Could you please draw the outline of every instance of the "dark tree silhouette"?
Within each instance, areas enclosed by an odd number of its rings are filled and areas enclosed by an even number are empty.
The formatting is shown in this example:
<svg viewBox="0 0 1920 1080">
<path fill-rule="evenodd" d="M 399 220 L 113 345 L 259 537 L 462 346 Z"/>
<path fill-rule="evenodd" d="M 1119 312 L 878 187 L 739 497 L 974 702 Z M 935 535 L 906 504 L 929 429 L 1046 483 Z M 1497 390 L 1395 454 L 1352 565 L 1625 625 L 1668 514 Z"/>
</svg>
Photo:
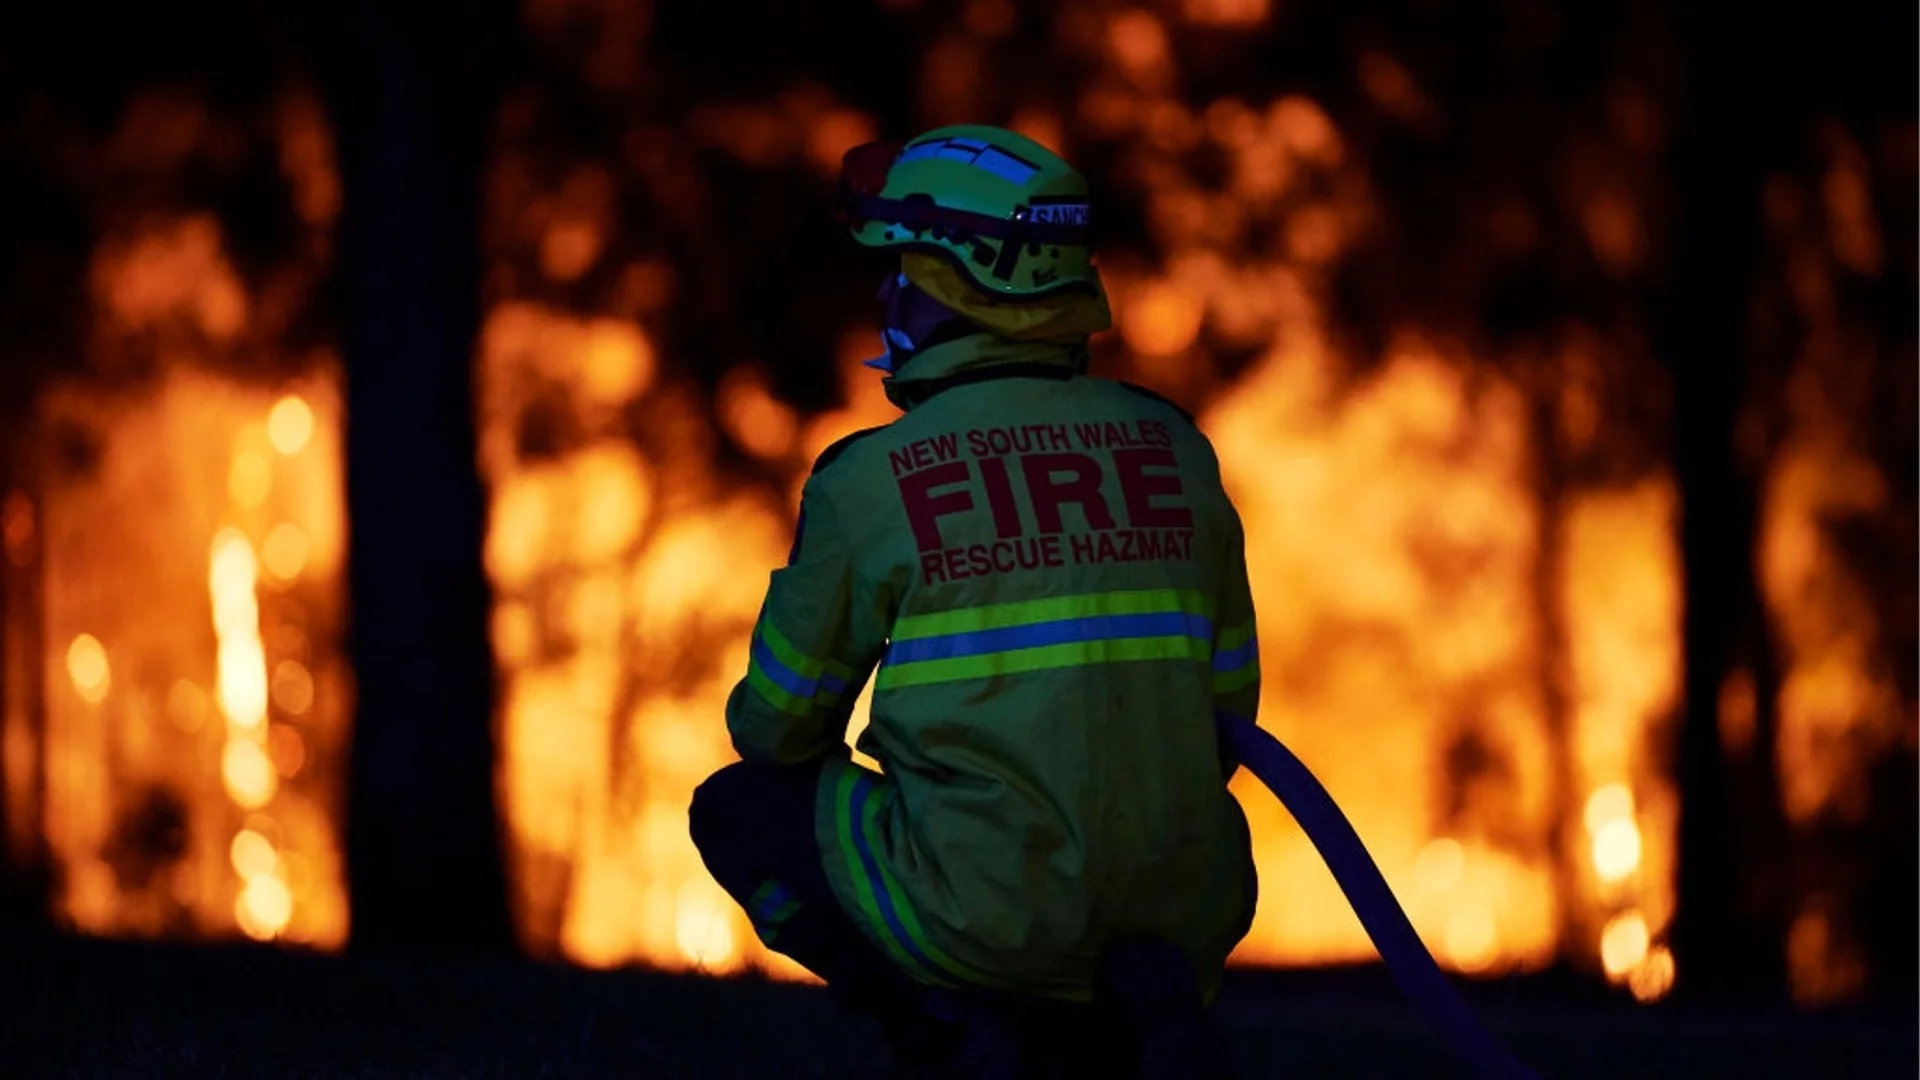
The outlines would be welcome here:
<svg viewBox="0 0 1920 1080">
<path fill-rule="evenodd" d="M 1678 904 L 1672 932 L 1679 974 L 1676 992 L 1696 996 L 1777 996 L 1784 991 L 1784 898 L 1740 858 L 1770 849 L 1778 856 L 1784 838 L 1771 733 L 1763 708 L 1751 761 L 1758 775 L 1741 784 L 1730 776 L 1719 733 L 1719 688 L 1738 655 L 1741 630 L 1765 623 L 1753 560 L 1759 480 L 1736 457 L 1735 423 L 1748 371 L 1746 317 L 1759 245 L 1760 195 L 1780 111 L 1774 82 L 1782 14 L 1779 0 L 1758 0 L 1729 20 L 1718 4 L 1676 5 L 1674 13 L 1688 62 L 1672 167 L 1676 202 L 1664 293 L 1655 307 L 1654 349 L 1673 373 L 1674 460 L 1681 498 L 1681 549 L 1684 579 L 1684 704 L 1676 763 L 1682 802 L 1679 831 Z M 1764 686 L 1757 697 L 1772 704 Z"/>
<path fill-rule="evenodd" d="M 354 948 L 507 950 L 514 944 L 494 794 L 491 657 L 486 636 L 488 591 L 481 561 L 484 502 L 476 470 L 471 358 L 479 319 L 481 171 L 513 14 L 509 3 L 352 1 L 308 6 L 303 15 L 338 134 L 343 193 L 337 274 L 347 373 L 346 440 L 350 554 L 351 649 L 359 695 L 345 826 Z"/>
</svg>

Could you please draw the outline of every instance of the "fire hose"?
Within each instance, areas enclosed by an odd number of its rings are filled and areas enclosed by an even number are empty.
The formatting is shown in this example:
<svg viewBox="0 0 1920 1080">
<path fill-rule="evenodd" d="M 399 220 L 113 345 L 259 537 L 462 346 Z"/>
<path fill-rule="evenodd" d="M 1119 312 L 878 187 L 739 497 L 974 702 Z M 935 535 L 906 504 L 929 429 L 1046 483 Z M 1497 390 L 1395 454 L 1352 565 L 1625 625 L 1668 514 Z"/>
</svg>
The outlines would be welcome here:
<svg viewBox="0 0 1920 1080">
<path fill-rule="evenodd" d="M 1409 921 L 1350 822 L 1317 778 L 1285 745 L 1244 717 L 1221 713 L 1217 723 L 1225 749 L 1267 787 L 1299 823 L 1328 866 L 1402 993 L 1438 1028 L 1458 1058 L 1481 1080 L 1538 1080 L 1538 1076 L 1492 1035 L 1443 973 Z"/>
</svg>

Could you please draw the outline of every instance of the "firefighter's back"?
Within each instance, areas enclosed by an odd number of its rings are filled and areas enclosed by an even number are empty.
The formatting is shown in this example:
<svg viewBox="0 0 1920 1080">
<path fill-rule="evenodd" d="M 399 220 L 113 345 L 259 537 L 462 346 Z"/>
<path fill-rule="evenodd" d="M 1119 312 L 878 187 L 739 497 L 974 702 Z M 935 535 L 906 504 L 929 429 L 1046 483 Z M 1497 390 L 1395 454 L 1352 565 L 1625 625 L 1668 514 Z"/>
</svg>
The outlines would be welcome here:
<svg viewBox="0 0 1920 1080">
<path fill-rule="evenodd" d="M 1207 978 L 1246 929 L 1252 885 L 1245 820 L 1224 785 L 1213 720 L 1221 658 L 1233 652 L 1234 622 L 1251 623 L 1237 518 L 1220 485 L 1217 463 L 1205 437 L 1173 405 L 1123 384 L 1095 378 L 1002 377 L 951 387 L 848 451 L 832 469 L 835 491 L 857 492 L 855 590 L 870 590 L 895 610 L 890 643 L 876 676 L 872 724 L 860 745 L 885 764 L 889 790 L 871 828 L 875 860 L 894 876 L 926 938 L 970 975 L 1026 992 L 1075 995 L 1086 992 L 1107 943 L 1146 933 L 1180 944 Z"/>
</svg>

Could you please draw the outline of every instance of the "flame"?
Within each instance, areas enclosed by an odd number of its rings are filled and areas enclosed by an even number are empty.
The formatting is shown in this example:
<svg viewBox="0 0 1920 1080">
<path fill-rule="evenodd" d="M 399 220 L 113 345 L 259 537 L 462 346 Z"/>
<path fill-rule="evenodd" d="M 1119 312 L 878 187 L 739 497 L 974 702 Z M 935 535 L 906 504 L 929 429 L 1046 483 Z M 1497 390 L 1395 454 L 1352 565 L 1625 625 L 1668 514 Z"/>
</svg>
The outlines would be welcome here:
<svg viewBox="0 0 1920 1080">
<path fill-rule="evenodd" d="M 1872 450 L 1876 396 L 1874 345 L 1842 312 L 1842 274 L 1876 275 L 1885 255 L 1868 185 L 1867 155 L 1847 133 L 1831 127 L 1822 133 L 1827 162 L 1814 199 L 1804 197 L 1790 177 L 1778 177 L 1765 192 L 1788 302 L 1807 327 L 1781 397 L 1785 407 L 1763 477 L 1756 564 L 1779 671 L 1775 757 L 1786 818 L 1803 830 L 1822 822 L 1855 827 L 1870 814 L 1873 785 L 1865 781 L 1873 762 L 1891 754 L 1911 758 L 1917 739 L 1913 708 L 1896 675 L 1899 628 L 1888 620 L 1912 619 L 1870 576 L 1875 558 L 1905 558 L 1906 536 L 1862 559 L 1850 538 L 1871 535 L 1906 513 Z M 1801 899 L 1786 941 L 1789 980 L 1796 999 L 1813 1004 L 1842 1000 L 1860 990 L 1867 976 L 1865 945 L 1854 928 L 1835 916 L 1833 896 L 1819 891 Z M 1722 737 L 1735 742 L 1753 726 L 1743 683 L 1736 680 L 1721 700 L 1734 723 Z"/>
<path fill-rule="evenodd" d="M 329 134 L 316 101 L 295 91 L 278 102 L 275 138 L 304 252 L 273 267 L 259 293 L 234 259 L 221 220 L 209 210 L 116 206 L 103 217 L 127 224 L 105 235 L 90 257 L 92 370 L 140 373 L 117 386 L 96 378 L 54 381 L 31 404 L 33 445 L 79 450 L 25 457 L 25 482 L 0 505 L 11 578 L 6 591 L 4 732 L 9 792 L 39 791 L 46 847 L 60 885 L 52 900 L 63 921 L 86 933 L 253 937 L 336 947 L 345 941 L 347 915 L 336 829 L 348 699 L 342 644 L 344 538 L 338 366 L 324 353 L 284 358 L 274 337 L 321 270 L 340 196 Z M 99 151 L 147 189 L 206 154 L 222 122 L 186 93 L 140 95 Z M 235 378 L 237 353 L 254 369 L 281 372 L 273 387 Z M 64 678 L 28 679 L 33 665 Z"/>
<path fill-rule="evenodd" d="M 87 472 L 47 475 L 31 517 L 46 534 L 40 567 L 45 633 L 64 677 L 48 688 L 43 728 L 46 840 L 65 887 L 54 901 L 64 918 L 88 933 L 146 933 L 188 925 L 201 934 L 235 933 L 332 947 L 344 942 L 347 917 L 336 822 L 346 701 L 339 638 L 344 524 L 341 505 L 337 373 L 320 368 L 301 381 L 295 397 L 250 389 L 181 364 L 136 396 L 120 397 L 86 384 L 56 384 L 37 405 L 39 422 L 79 432 L 96 448 Z M 177 842 L 139 847 L 143 820 L 176 806 L 184 827 Z M 8 711 L 9 746 L 31 737 L 31 723 Z M 305 888 L 296 894 L 286 869 L 299 860 Z"/>
</svg>

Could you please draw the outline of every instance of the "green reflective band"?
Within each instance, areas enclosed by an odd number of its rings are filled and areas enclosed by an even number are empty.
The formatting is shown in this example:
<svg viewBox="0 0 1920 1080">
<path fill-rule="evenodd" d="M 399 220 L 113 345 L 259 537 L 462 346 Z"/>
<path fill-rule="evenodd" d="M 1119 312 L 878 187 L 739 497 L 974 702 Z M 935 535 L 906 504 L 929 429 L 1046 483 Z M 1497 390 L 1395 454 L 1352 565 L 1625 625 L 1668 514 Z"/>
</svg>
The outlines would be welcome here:
<svg viewBox="0 0 1920 1080">
<path fill-rule="evenodd" d="M 813 707 L 812 699 L 797 696 L 778 684 L 761 666 L 757 658 L 751 658 L 747 675 L 747 682 L 758 695 L 781 712 L 801 719 L 810 715 Z"/>
<path fill-rule="evenodd" d="M 1189 660 L 1205 663 L 1210 651 L 1207 643 L 1185 636 L 1070 642 L 1035 648 L 884 667 L 876 680 L 876 689 L 889 689 L 1102 663 L 1159 660 Z"/>
<path fill-rule="evenodd" d="M 803 718 L 810 715 L 816 703 L 831 706 L 848 690 L 851 673 L 845 666 L 829 660 L 819 660 L 806 655 L 794 647 L 763 613 L 750 644 L 748 680 L 751 687 L 777 709 L 790 715 Z"/>
<path fill-rule="evenodd" d="M 1212 680 L 1213 691 L 1216 695 L 1230 693 L 1244 688 L 1259 681 L 1260 673 L 1257 661 L 1244 666 L 1234 671 L 1216 674 Z"/>
<path fill-rule="evenodd" d="M 829 677 L 826 681 L 832 682 L 834 677 L 842 681 L 852 678 L 853 673 L 850 668 L 829 659 L 816 659 L 805 654 L 790 643 L 779 631 L 770 618 L 763 613 L 756 627 L 756 634 L 767 646 L 778 660 L 788 668 L 804 677 L 818 680 L 824 675 Z"/>
<path fill-rule="evenodd" d="M 880 887 L 885 889 L 896 924 L 906 932 L 902 947 L 923 962 L 919 965 L 936 981 L 952 984 L 956 982 L 990 986 L 1002 985 L 955 961 L 934 945 L 925 932 L 913 908 L 884 858 L 880 857 L 881 848 L 876 815 L 869 807 L 875 806 L 870 797 L 854 825 L 861 830 L 866 849 L 874 854 L 873 864 L 879 871 Z"/>
<path fill-rule="evenodd" d="M 1256 683 L 1260 678 L 1258 647 L 1254 623 L 1250 620 L 1246 623 L 1224 629 L 1219 633 L 1212 661 L 1214 691 L 1215 695 L 1230 693 Z"/>
<path fill-rule="evenodd" d="M 868 872 L 861 851 L 864 835 L 856 836 L 862 825 L 858 820 L 862 808 L 855 805 L 856 793 L 864 772 L 857 768 L 847 768 L 840 771 L 835 788 L 834 807 L 835 833 L 865 925 L 873 930 L 871 937 L 880 942 L 895 962 L 910 971 L 925 971 L 888 930 L 875 890 L 875 884 Z"/>
<path fill-rule="evenodd" d="M 1228 652 L 1238 649 L 1255 635 L 1255 624 L 1250 621 L 1239 625 L 1222 628 L 1219 633 L 1215 648 L 1220 652 Z"/>
<path fill-rule="evenodd" d="M 901 618 L 895 623 L 891 637 L 895 642 L 1076 618 L 1110 615 L 1152 614 L 1174 612 L 1210 617 L 1212 608 L 1204 595 L 1190 590 L 1131 590 L 1047 599 L 963 609 Z"/>
</svg>

